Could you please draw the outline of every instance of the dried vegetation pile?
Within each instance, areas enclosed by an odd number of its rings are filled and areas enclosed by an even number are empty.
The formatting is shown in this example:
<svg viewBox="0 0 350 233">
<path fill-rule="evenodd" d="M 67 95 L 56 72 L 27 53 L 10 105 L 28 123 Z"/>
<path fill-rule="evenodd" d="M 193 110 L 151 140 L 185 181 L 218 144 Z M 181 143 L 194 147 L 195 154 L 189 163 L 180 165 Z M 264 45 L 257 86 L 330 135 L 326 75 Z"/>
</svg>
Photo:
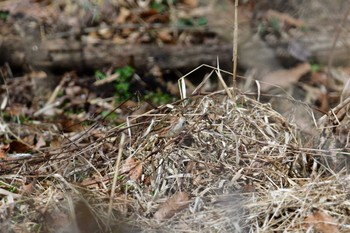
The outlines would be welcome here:
<svg viewBox="0 0 350 233">
<path fill-rule="evenodd" d="M 112 128 L 104 125 L 99 121 L 78 133 L 64 135 L 58 148 L 40 148 L 35 156 L 28 157 L 2 158 L 1 193 L 2 199 L 1 212 L 2 228 L 10 232 L 109 232 L 284 232 L 345 232 L 350 230 L 348 191 L 350 184 L 344 165 L 332 171 L 331 157 L 348 156 L 345 150 L 332 150 L 333 137 L 322 131 L 323 136 L 315 137 L 306 147 L 298 128 L 270 107 L 242 94 L 233 95 L 227 90 L 203 95 L 196 95 L 152 110 L 141 115 L 130 116 L 124 125 Z M 11 126 L 5 126 L 9 135 Z"/>
<path fill-rule="evenodd" d="M 66 75 L 45 105 L 36 99 L 47 87 L 43 85 L 39 73 L 32 72 L 41 85 L 33 86 L 35 77 L 16 80 L 9 71 L 9 82 L 1 86 L 1 110 L 6 110 L 0 117 L 0 213 L 1 231 L 8 232 L 314 232 L 350 232 L 349 171 L 348 159 L 349 123 L 347 109 L 350 99 L 346 99 L 322 118 L 314 131 L 301 129 L 287 118 L 273 110 L 269 104 L 264 104 L 242 93 L 232 94 L 232 89 L 204 94 L 196 93 L 190 97 L 156 108 L 145 113 L 128 116 L 125 122 L 118 126 L 106 124 L 107 117 L 97 116 L 96 106 L 106 103 L 100 98 L 92 98 L 87 89 L 76 86 L 73 75 Z M 87 43 L 97 44 L 107 40 L 117 45 L 155 43 L 160 45 L 169 44 L 216 44 L 217 36 L 205 29 L 206 19 L 185 10 L 178 10 L 184 17 L 178 17 L 172 13 L 174 5 L 169 3 L 169 14 L 160 14 L 164 10 L 133 7 L 129 10 L 127 2 L 115 8 L 107 1 L 96 1 L 104 4 L 97 6 L 86 0 L 82 6 L 73 1 L 63 1 L 59 4 L 54 1 L 41 1 L 52 10 L 44 12 L 39 3 L 31 4 L 29 10 L 26 1 L 5 1 L 1 6 L 8 21 L 2 22 L 4 34 L 27 34 L 26 45 L 30 47 L 47 38 L 63 39 L 79 37 Z M 269 91 L 273 85 L 285 88 L 297 83 L 302 75 L 310 71 L 311 66 L 306 63 L 293 69 L 274 72 L 260 80 L 269 84 L 260 85 L 260 91 Z M 328 99 L 335 95 L 323 96 L 322 89 L 341 91 L 348 80 L 346 75 L 338 75 L 341 88 L 335 85 L 325 88 L 323 72 L 319 72 L 310 86 L 311 99 L 320 99 L 321 110 L 328 111 Z M 71 109 L 80 111 L 90 105 L 90 112 L 82 114 L 71 114 L 69 118 L 88 124 L 69 125 L 70 131 L 61 130 L 41 116 L 48 112 L 57 118 Z M 258 53 L 266 47 L 254 47 L 244 42 L 254 55 L 246 60 L 250 63 L 259 54 L 272 66 L 265 53 Z M 271 17 L 280 19 L 290 25 L 300 27 L 299 23 L 286 15 L 273 13 Z M 184 9 L 197 7 L 199 1 L 183 0 Z M 34 120 L 21 121 L 20 116 L 34 116 Z M 297 59 L 303 60 L 304 50 L 300 49 Z M 181 23 L 178 28 L 172 29 L 172 21 Z M 29 28 L 18 26 L 30 21 Z M 77 21 L 76 15 L 81 15 L 82 21 Z M 58 95 L 63 88 L 65 96 Z M 182 93 L 187 89 L 180 84 Z M 16 110 L 14 103 L 21 103 Z M 65 119 L 60 120 L 63 129 Z M 102 10 L 93 14 L 98 7 Z M 274 31 L 280 38 L 280 31 Z M 244 60 L 245 51 L 240 58 Z M 161 4 L 155 8 L 165 7 Z"/>
</svg>

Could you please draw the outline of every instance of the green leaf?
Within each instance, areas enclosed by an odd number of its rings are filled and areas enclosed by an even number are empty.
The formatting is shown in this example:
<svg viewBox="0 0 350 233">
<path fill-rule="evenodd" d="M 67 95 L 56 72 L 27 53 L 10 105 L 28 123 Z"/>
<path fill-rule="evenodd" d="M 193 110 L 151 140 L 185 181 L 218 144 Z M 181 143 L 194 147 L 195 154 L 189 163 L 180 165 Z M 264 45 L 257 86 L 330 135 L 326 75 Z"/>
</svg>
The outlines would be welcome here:
<svg viewBox="0 0 350 233">
<path fill-rule="evenodd" d="M 197 22 L 199 26 L 204 26 L 208 24 L 208 22 L 207 18 L 203 17 L 199 17 L 197 21 Z"/>
<path fill-rule="evenodd" d="M 157 11 L 158 13 L 162 13 L 166 11 L 167 10 L 167 6 L 164 4 L 160 2 L 161 3 L 157 2 L 152 2 L 151 5 L 151 9 L 153 9 Z"/>
<path fill-rule="evenodd" d="M 124 81 L 128 81 L 130 77 L 134 74 L 135 70 L 132 67 L 128 66 L 124 66 L 126 67 L 118 68 L 115 72 L 116 74 L 117 72 L 120 76 L 118 80 L 116 80 L 121 82 Z"/>
<path fill-rule="evenodd" d="M 0 11 L 0 19 L 5 20 L 3 21 L 7 21 L 7 20 L 9 16 L 9 12 L 5 11 Z"/>
<path fill-rule="evenodd" d="M 270 22 L 271 24 L 271 26 L 273 30 L 278 32 L 279 30 L 280 32 L 280 23 L 278 19 L 274 17 L 273 17 Z"/>
<path fill-rule="evenodd" d="M 177 22 L 178 26 L 194 26 L 194 23 L 193 18 L 180 18 Z"/>
<path fill-rule="evenodd" d="M 96 72 L 95 70 L 95 75 L 94 75 L 97 80 L 101 80 L 107 77 L 106 76 L 103 72 L 102 72 L 98 70 Z"/>
<path fill-rule="evenodd" d="M 317 72 L 321 70 L 321 66 L 318 64 L 311 64 L 311 72 Z"/>
</svg>

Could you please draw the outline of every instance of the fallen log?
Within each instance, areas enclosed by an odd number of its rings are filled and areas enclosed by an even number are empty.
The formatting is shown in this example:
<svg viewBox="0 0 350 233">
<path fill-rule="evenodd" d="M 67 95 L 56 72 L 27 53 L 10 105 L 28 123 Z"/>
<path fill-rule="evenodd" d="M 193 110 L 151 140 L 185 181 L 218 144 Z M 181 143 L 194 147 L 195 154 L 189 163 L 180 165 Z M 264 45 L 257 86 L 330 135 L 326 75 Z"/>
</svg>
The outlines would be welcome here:
<svg viewBox="0 0 350 233">
<path fill-rule="evenodd" d="M 82 70 L 93 70 L 100 69 L 107 66 L 123 66 L 128 64 L 137 69 L 146 69 L 156 65 L 163 69 L 179 69 L 187 67 L 196 67 L 204 63 L 207 64 L 215 65 L 218 57 L 224 62 L 231 61 L 232 44 L 198 45 L 168 45 L 160 46 L 156 44 L 135 44 L 120 45 L 107 41 L 103 41 L 96 43 L 89 43 L 71 39 L 56 39 L 44 41 L 36 44 L 34 43 L 29 44 L 17 38 L 2 38 L 0 48 L 2 55 L 1 60 L 8 62 L 11 66 L 21 67 L 28 65 L 39 69 Z"/>
</svg>

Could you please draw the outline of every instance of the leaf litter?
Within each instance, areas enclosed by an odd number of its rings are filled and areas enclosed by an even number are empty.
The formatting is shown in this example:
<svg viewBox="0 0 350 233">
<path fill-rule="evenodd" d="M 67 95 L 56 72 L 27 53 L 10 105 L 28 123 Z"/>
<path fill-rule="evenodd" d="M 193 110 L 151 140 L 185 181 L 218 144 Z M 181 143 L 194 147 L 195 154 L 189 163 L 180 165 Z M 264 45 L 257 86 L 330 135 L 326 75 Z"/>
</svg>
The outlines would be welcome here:
<svg viewBox="0 0 350 233">
<path fill-rule="evenodd" d="M 31 141 L 24 144 L 21 140 L 15 140 L 10 149 L 6 141 L 1 146 L 1 180 L 0 193 L 2 202 L 0 214 L 2 230 L 9 232 L 285 232 L 349 232 L 349 207 L 348 194 L 349 186 L 347 158 L 348 122 L 347 116 L 343 120 L 347 93 L 344 88 L 344 104 L 334 109 L 322 118 L 322 124 L 310 139 L 305 141 L 302 130 L 285 117 L 273 110 L 270 105 L 261 103 L 241 93 L 233 97 L 227 86 L 225 91 L 194 95 L 174 103 L 128 117 L 126 123 L 116 127 L 97 119 L 90 127 L 76 123 L 87 119 L 62 119 L 60 130 L 55 124 L 39 124 L 35 129 L 26 125 L 11 125 L 1 122 L 2 138 L 14 138 L 19 131 Z M 135 28 L 124 28 L 114 24 L 114 28 L 89 28 L 84 32 L 90 40 L 112 39 L 117 43 L 124 44 L 132 37 L 136 41 L 147 43 L 152 40 L 165 43 L 174 43 L 176 33 L 160 28 L 155 37 L 133 32 Z M 133 23 L 143 20 L 151 23 L 159 21 L 168 22 L 170 18 L 151 11 L 138 13 L 120 7 L 116 24 L 128 22 Z M 297 83 L 301 75 L 311 69 L 305 65 L 299 70 L 283 70 L 270 74 L 265 81 L 284 87 L 278 80 L 284 78 L 290 83 Z M 59 90 L 54 92 L 44 108 L 36 108 L 36 116 L 56 114 Z M 269 12 L 269 17 L 277 17 L 286 24 L 300 26 L 304 23 L 279 12 Z M 83 7 L 72 8 L 64 7 L 65 13 L 57 18 L 73 18 Z M 33 100 L 30 95 L 18 95 L 23 106 L 18 108 L 30 116 L 32 109 L 26 107 L 24 102 Z M 39 16 L 39 22 L 56 17 L 38 13 L 38 5 L 32 8 L 28 15 Z M 65 87 L 66 94 L 71 100 L 79 95 L 80 89 Z M 18 93 L 28 93 L 28 87 L 22 84 L 15 85 Z M 118 148 L 123 132 L 128 135 L 122 148 Z M 198 1 L 183 1 L 187 6 L 194 7 Z M 71 28 L 77 27 L 73 19 L 68 21 Z M 86 100 L 71 104 L 72 109 Z M 25 156 L 19 153 L 20 146 L 24 148 Z M 38 80 L 47 76 L 35 74 Z M 122 156 L 120 166 L 117 161 L 118 155 Z M 314 82 L 323 82 L 321 75 Z M 12 105 L 10 111 L 15 112 L 17 107 Z M 104 100 L 94 99 L 99 105 Z M 8 103 L 4 99 L 1 109 Z M 338 137 L 343 139 L 340 147 Z M 122 32 L 113 35 L 112 31 Z M 65 85 L 64 80 L 58 87 Z"/>
<path fill-rule="evenodd" d="M 280 232 L 312 232 L 349 231 L 349 206 L 348 197 L 349 183 L 347 165 L 336 166 L 347 160 L 348 152 L 331 147 L 335 142 L 333 131 L 337 131 L 337 122 L 346 120 L 337 116 L 347 105 L 347 100 L 323 117 L 318 136 L 304 142 L 302 131 L 270 106 L 238 92 L 236 96 L 226 94 L 231 88 L 204 94 L 199 93 L 173 103 L 156 108 L 142 114 L 129 116 L 124 124 L 117 126 L 109 126 L 97 121 L 93 124 L 51 139 L 56 142 L 55 148 L 45 148 L 41 135 L 30 157 L 9 157 L 4 153 L 1 164 L 2 228 L 10 231 L 23 233 L 23 229 L 30 232 L 87 232 L 92 229 L 97 232 Z M 125 142 L 118 147 L 122 134 L 126 134 Z M 87 229 L 83 222 L 92 222 Z M 120 167 L 117 159 L 120 155 Z"/>
</svg>

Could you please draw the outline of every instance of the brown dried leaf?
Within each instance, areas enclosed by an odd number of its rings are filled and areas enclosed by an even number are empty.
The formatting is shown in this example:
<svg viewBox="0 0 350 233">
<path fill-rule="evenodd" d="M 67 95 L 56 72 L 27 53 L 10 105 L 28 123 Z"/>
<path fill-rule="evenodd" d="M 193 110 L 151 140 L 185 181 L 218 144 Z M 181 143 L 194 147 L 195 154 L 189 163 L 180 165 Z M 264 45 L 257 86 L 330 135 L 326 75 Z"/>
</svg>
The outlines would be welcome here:
<svg viewBox="0 0 350 233">
<path fill-rule="evenodd" d="M 81 186 L 90 188 L 91 189 L 99 189 L 100 187 L 100 183 L 104 182 L 102 181 L 104 180 L 100 177 L 96 175 L 95 176 L 86 178 L 80 183 Z"/>
<path fill-rule="evenodd" d="M 141 161 L 136 159 L 132 157 L 127 159 L 126 160 L 121 169 L 121 172 L 124 173 L 128 173 L 129 178 L 132 180 L 137 180 L 141 177 L 142 173 L 142 163 Z"/>
<path fill-rule="evenodd" d="M 7 106 L 6 108 L 6 112 L 12 116 L 15 116 L 24 115 L 24 114 L 26 110 L 25 106 L 18 104 L 12 104 L 11 106 Z"/>
<path fill-rule="evenodd" d="M 194 8 L 198 6 L 198 0 L 182 0 L 183 3 L 188 6 Z"/>
<path fill-rule="evenodd" d="M 162 220 L 170 218 L 178 212 L 187 207 L 188 206 L 189 196 L 186 192 L 177 192 L 164 203 L 163 203 L 154 215 L 154 218 L 158 220 Z"/>
<path fill-rule="evenodd" d="M 324 72 L 312 72 L 311 77 L 310 83 L 316 85 L 323 85 L 328 86 L 328 81 L 327 74 Z"/>
<path fill-rule="evenodd" d="M 127 42 L 128 41 L 124 38 L 118 35 L 114 35 L 113 40 L 112 38 L 113 43 L 118 44 L 126 44 Z"/>
<path fill-rule="evenodd" d="M 298 82 L 298 81 L 302 76 L 308 72 L 309 72 L 311 67 L 309 63 L 303 63 L 291 69 L 285 70 L 285 69 L 272 72 L 264 76 L 261 80 L 261 81 L 265 83 L 261 83 L 261 90 L 265 92 L 272 88 L 274 86 L 278 86 L 282 88 L 287 88 L 294 84 Z"/>
<path fill-rule="evenodd" d="M 24 142 L 18 141 L 13 141 L 10 143 L 10 147 L 9 151 L 12 153 L 25 153 L 32 149 L 29 145 L 22 143 Z"/>
<path fill-rule="evenodd" d="M 323 233 L 335 233 L 339 232 L 338 225 L 339 227 L 339 223 L 332 217 L 326 213 L 322 211 L 319 210 L 314 212 L 313 213 L 306 217 L 305 222 L 309 224 L 309 225 L 313 225 L 315 229 Z"/>
<path fill-rule="evenodd" d="M 62 119 L 59 123 L 61 124 L 63 132 L 69 133 L 70 132 L 80 132 L 84 130 L 84 127 L 82 126 L 80 121 L 73 119 Z"/>
<path fill-rule="evenodd" d="M 74 85 L 75 86 L 71 86 L 65 87 L 65 93 L 67 97 L 73 98 L 79 94 L 82 93 L 82 87 Z"/>
<path fill-rule="evenodd" d="M 127 21 L 126 20 L 131 14 L 130 10 L 124 7 L 122 7 L 121 6 L 120 11 L 117 18 L 116 17 L 115 23 L 121 25 L 119 24 L 123 24 Z"/>
<path fill-rule="evenodd" d="M 54 136 L 50 143 L 50 147 L 53 149 L 61 148 L 63 144 L 63 138 L 62 138 L 58 136 Z"/>
<path fill-rule="evenodd" d="M 6 155 L 10 148 L 10 145 L 8 144 L 4 145 L 1 145 L 0 148 L 0 158 L 5 158 L 8 156 Z"/>
<path fill-rule="evenodd" d="M 276 18 L 281 21 L 286 23 L 292 26 L 299 27 L 301 27 L 305 25 L 305 23 L 301 20 L 297 19 L 293 17 L 288 14 L 284 13 L 282 13 L 272 10 L 268 10 L 267 14 L 267 18 L 271 20 L 271 19 Z"/>
<path fill-rule="evenodd" d="M 46 145 L 46 143 L 43 137 L 44 136 L 39 136 L 38 140 L 35 146 L 36 151 L 37 150 Z"/>
<path fill-rule="evenodd" d="M 173 41 L 173 37 L 170 30 L 168 29 L 162 29 L 164 30 L 160 30 L 158 33 L 158 37 L 162 42 L 167 43 L 171 43 Z"/>
<path fill-rule="evenodd" d="M 27 184 L 23 184 L 22 189 L 23 193 L 27 194 L 31 194 L 33 192 L 35 184 L 36 181 L 34 179 L 33 181 Z"/>
</svg>

